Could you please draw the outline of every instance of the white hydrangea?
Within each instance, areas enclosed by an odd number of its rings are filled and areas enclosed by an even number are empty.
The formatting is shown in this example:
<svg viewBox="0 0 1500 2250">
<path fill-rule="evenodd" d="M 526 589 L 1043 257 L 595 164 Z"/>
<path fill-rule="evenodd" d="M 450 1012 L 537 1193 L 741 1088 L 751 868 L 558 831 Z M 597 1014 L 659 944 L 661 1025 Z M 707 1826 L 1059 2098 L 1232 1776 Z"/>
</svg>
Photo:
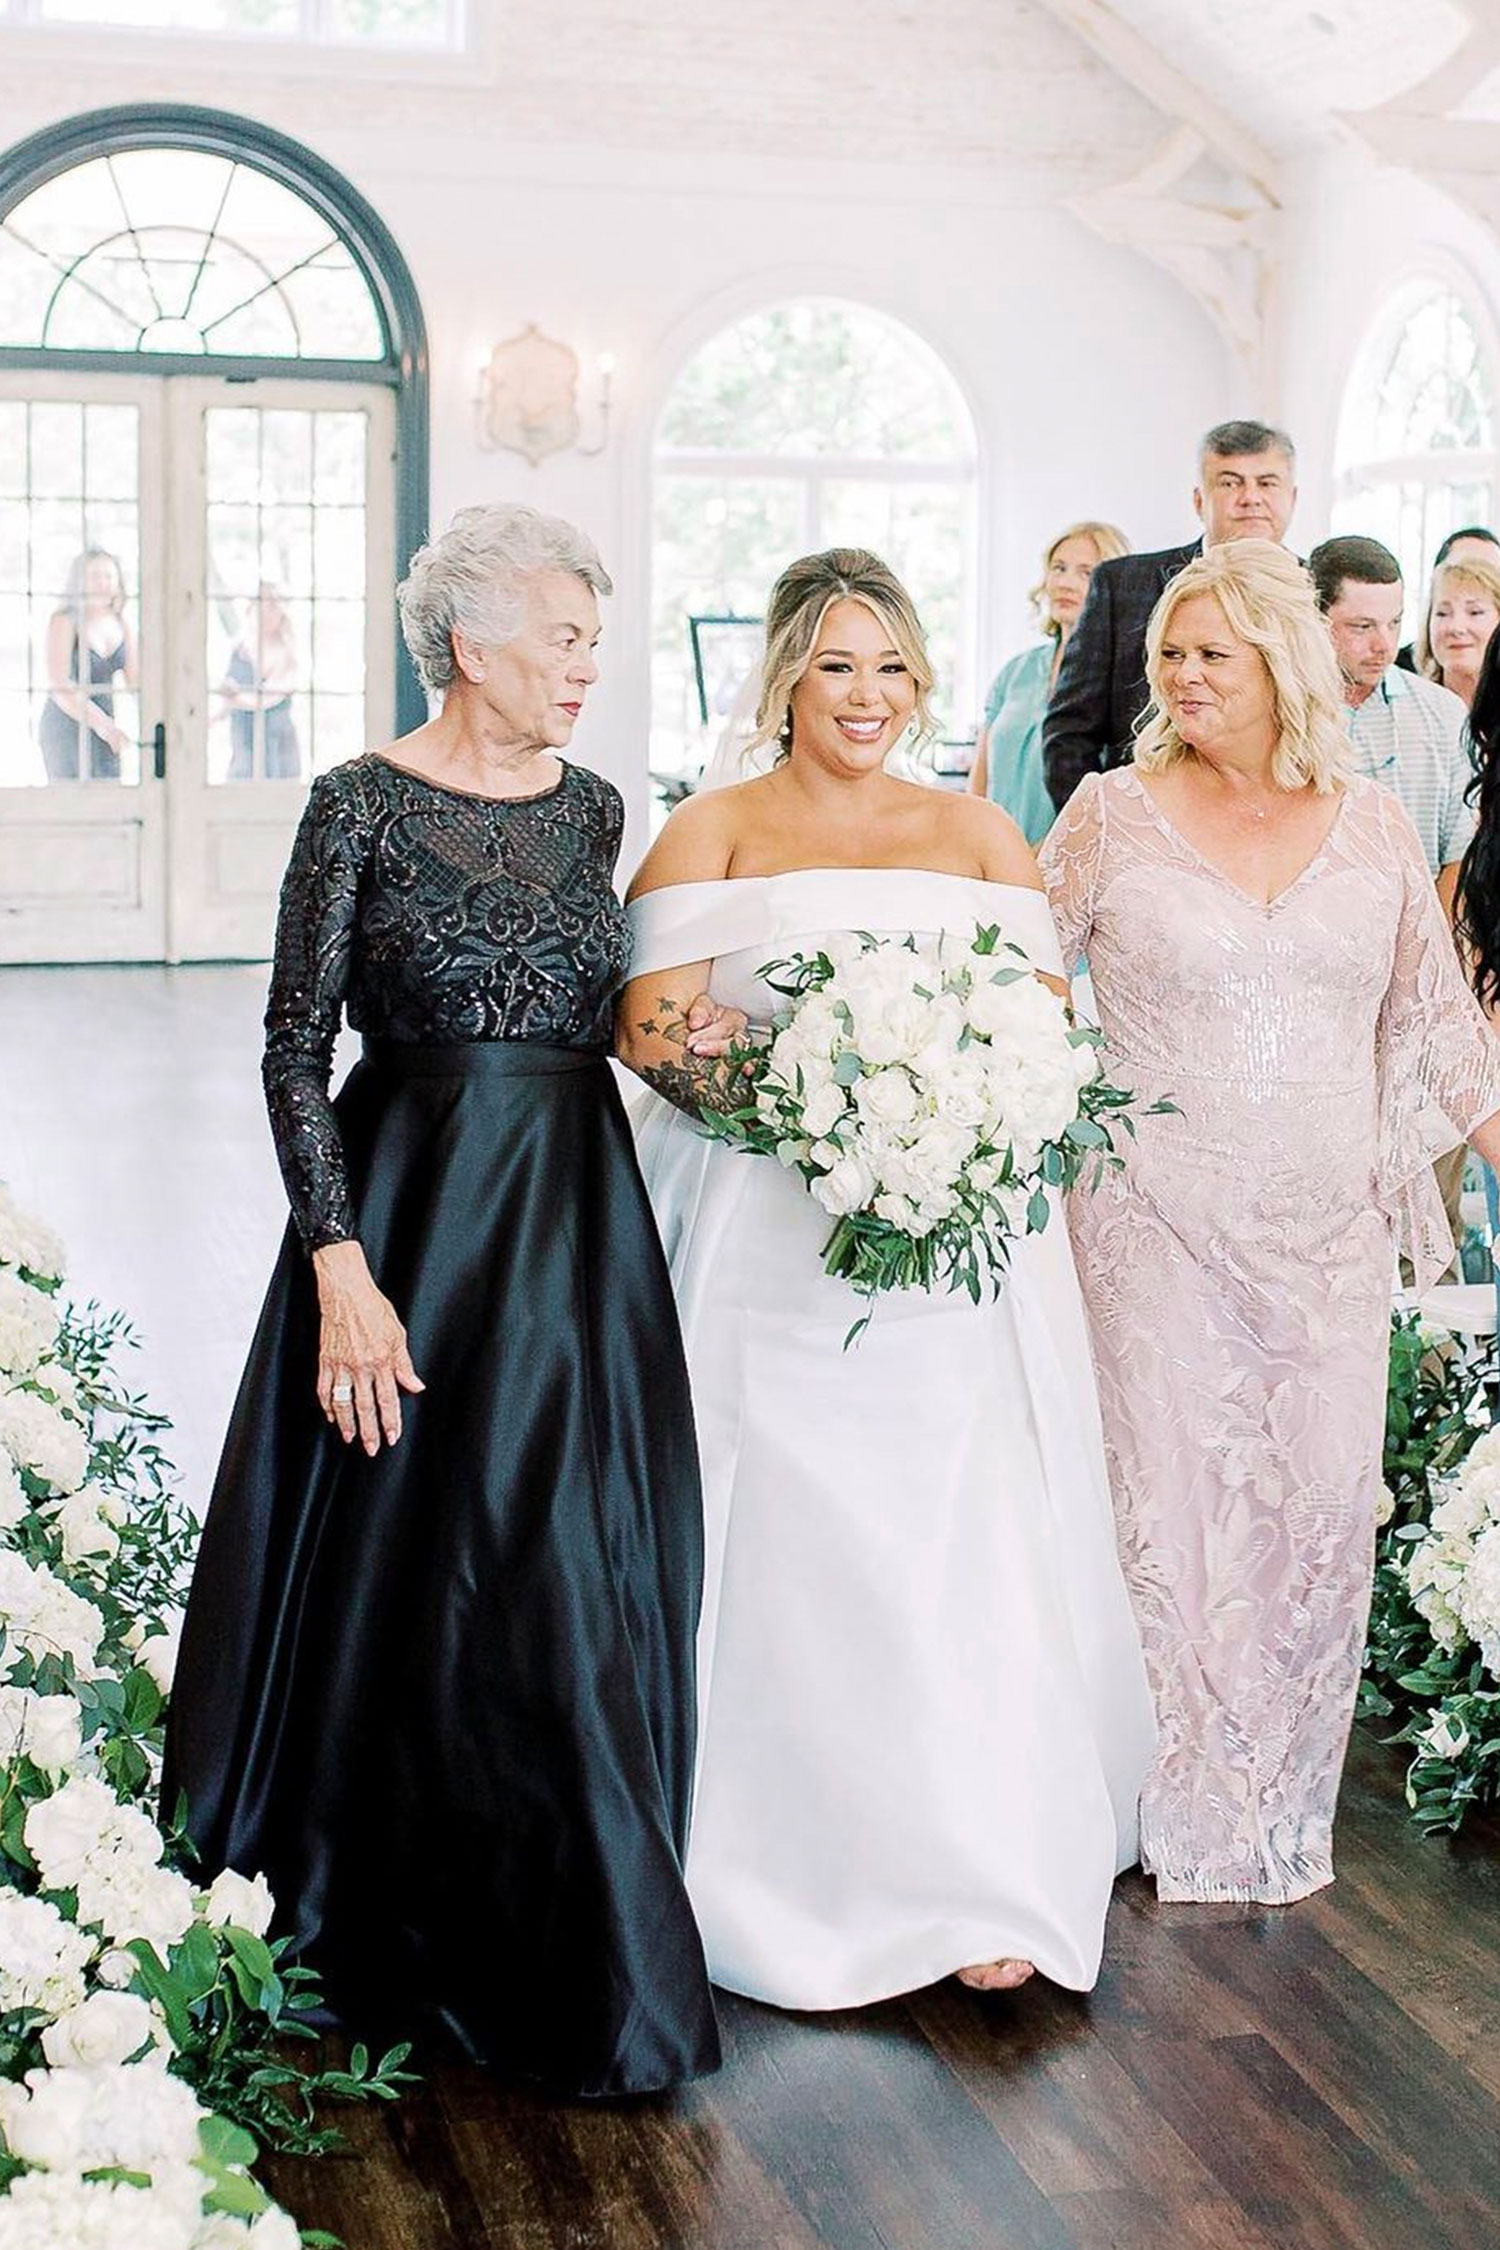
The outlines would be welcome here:
<svg viewBox="0 0 1500 2250">
<path fill-rule="evenodd" d="M 24 1828 L 25 1843 L 36 1861 L 46 1889 L 76 1888 L 93 1860 L 116 1854 L 132 1855 L 146 1865 L 156 1865 L 161 1859 L 164 1841 L 154 1822 L 143 1812 L 122 1802 L 105 1782 L 91 1775 L 78 1775 L 28 1810 Z"/>
<path fill-rule="evenodd" d="M 24 1281 L 14 1269 L 0 1267 L 0 1373 L 16 1376 L 27 1375 L 54 1351 L 60 1325 L 60 1313 L 56 1298 Z"/>
<path fill-rule="evenodd" d="M 195 1896 L 189 1880 L 172 1870 L 148 1863 L 130 1852 L 112 1852 L 91 1857 L 79 1879 L 77 1889 L 79 1922 L 97 1926 L 108 1939 L 121 1946 L 142 1938 L 148 1941 L 163 1955 L 183 1938 L 195 1918 Z"/>
<path fill-rule="evenodd" d="M 73 2173 L 114 2166 L 153 2175 L 161 2165 L 190 2167 L 199 2153 L 198 2126 L 206 2114 L 191 2089 L 154 2059 L 134 2063 L 31 2070 L 23 2083 L 0 2083 L 0 2123 L 12 2153 L 25 2163 L 47 2170 Z"/>
<path fill-rule="evenodd" d="M 124 2184 L 86 2180 L 77 2172 L 34 2171 L 18 2177 L 0 2200 L 0 2250 L 196 2250 L 208 2239 L 198 2226 L 190 2198 L 201 2204 L 202 2174 L 186 2196 Z"/>
<path fill-rule="evenodd" d="M 66 1272 L 66 1256 L 60 1239 L 52 1230 L 18 1206 L 9 1190 L 0 1183 L 0 1264 L 24 1268 L 41 1279 L 59 1281 Z"/>
<path fill-rule="evenodd" d="M 1478 1642 L 1485 1666 L 1494 1677 L 1500 1680 L 1500 1524 L 1493 1524 L 1477 1538 L 1454 1605 L 1469 1635 Z"/>
<path fill-rule="evenodd" d="M 39 1660 L 48 1653 L 71 1657 L 80 1675 L 91 1676 L 95 1670 L 97 1654 L 105 1629 L 101 1612 L 42 1566 L 33 1566 L 15 1551 L 0 1549 L 0 1620 L 11 1642 Z"/>
<path fill-rule="evenodd" d="M 0 1891 L 0 2014 L 20 2009 L 36 2009 L 53 2018 L 81 2005 L 85 1992 L 85 1972 L 96 1948 L 93 1939 L 69 1922 L 51 1902 L 12 1891 Z"/>
<path fill-rule="evenodd" d="M 30 1471 L 55 1494 L 69 1494 L 83 1484 L 87 1472 L 89 1451 L 87 1434 L 81 1425 L 53 1404 L 30 1391 L 13 1388 L 0 1391 L 0 1447 L 19 1467 Z"/>
<path fill-rule="evenodd" d="M 61 1532 L 63 1559 L 71 1567 L 89 1560 L 110 1560 L 119 1550 L 118 1526 L 128 1520 L 129 1508 L 122 1496 L 94 1483 L 86 1483 L 62 1499 L 49 1505 L 48 1518 Z"/>
<path fill-rule="evenodd" d="M 82 1756 L 82 1711 L 75 1697 L 67 1694 L 42 1695 L 12 1685 L 0 1685 L 0 1768 L 25 1755 L 46 1775 L 60 1776 L 72 1771 Z"/>
<path fill-rule="evenodd" d="M 32 1505 L 24 1489 L 14 1462 L 6 1452 L 0 1449 L 0 1539 L 23 1523 L 30 1513 Z"/>
</svg>

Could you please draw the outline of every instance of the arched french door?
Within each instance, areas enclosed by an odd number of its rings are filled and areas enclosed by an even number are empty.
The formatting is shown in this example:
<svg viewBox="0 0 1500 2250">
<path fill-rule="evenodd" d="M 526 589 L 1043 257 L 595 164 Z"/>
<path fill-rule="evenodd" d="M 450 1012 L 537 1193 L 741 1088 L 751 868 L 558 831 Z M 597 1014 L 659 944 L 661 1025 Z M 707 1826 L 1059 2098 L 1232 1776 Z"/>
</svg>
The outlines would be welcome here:
<svg viewBox="0 0 1500 2250">
<path fill-rule="evenodd" d="M 41 961 L 256 957 L 268 950 L 277 881 L 310 778 L 423 716 L 423 698 L 397 638 L 392 586 L 426 527 L 428 465 L 425 336 L 411 275 L 381 220 L 352 188 L 307 149 L 250 121 L 198 109 L 131 106 L 73 119 L 0 156 L 0 958 Z"/>
</svg>

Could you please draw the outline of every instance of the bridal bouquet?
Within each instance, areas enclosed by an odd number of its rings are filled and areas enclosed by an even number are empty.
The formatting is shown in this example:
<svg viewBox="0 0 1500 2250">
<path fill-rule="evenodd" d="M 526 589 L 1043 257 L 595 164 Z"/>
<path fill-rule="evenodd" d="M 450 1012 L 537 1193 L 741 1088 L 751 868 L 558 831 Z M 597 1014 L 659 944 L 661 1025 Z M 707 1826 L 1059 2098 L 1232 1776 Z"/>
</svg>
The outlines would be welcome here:
<svg viewBox="0 0 1500 2250">
<path fill-rule="evenodd" d="M 811 958 L 796 954 L 762 972 L 785 1002 L 772 1019 L 769 1041 L 735 1058 L 745 1066 L 746 1101 L 732 1113 L 704 1111 L 704 1124 L 717 1136 L 796 1170 L 834 1223 L 823 1252 L 826 1269 L 868 1298 L 895 1287 L 963 1287 L 977 1303 L 985 1280 L 998 1294 L 1014 1238 L 1047 1225 L 1050 1188 L 1069 1188 L 1089 1169 L 1115 1162 L 1112 1125 L 1134 1131 L 1130 1094 L 1101 1076 L 1097 1031 L 1073 1025 L 1061 1000 L 1039 981 L 1025 952 L 990 926 L 972 935 L 883 940 L 861 933 L 838 937 Z"/>
</svg>

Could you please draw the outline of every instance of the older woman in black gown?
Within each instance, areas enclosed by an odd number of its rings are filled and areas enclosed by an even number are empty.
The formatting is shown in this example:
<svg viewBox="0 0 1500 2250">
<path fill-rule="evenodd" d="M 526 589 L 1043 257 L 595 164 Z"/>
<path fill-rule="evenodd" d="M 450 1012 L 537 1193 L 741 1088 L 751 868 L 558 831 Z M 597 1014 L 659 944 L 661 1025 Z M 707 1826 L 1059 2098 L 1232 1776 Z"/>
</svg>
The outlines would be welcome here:
<svg viewBox="0 0 1500 2250">
<path fill-rule="evenodd" d="M 165 1803 L 180 1801 L 205 1864 L 268 1873 L 281 1918 L 351 2028 L 441 2033 L 461 2051 L 567 2092 L 601 2096 L 660 2088 L 715 2068 L 719 2048 L 701 1949 L 680 1876 L 695 1739 L 692 1649 L 702 1576 L 695 1439 L 671 1292 L 605 1051 L 629 939 L 611 884 L 623 814 L 613 786 L 560 757 L 592 680 L 603 567 L 580 533 L 520 507 L 469 508 L 416 560 L 401 596 L 407 644 L 443 708 L 426 726 L 315 781 L 284 886 L 267 1023 L 265 1088 L 293 1215 L 235 1410 L 192 1589 L 170 1721 Z M 332 1051 L 343 1008 L 365 1039 L 363 1059 L 330 1103 Z M 694 1017 L 707 1052 L 733 1028 L 704 1001 Z"/>
</svg>

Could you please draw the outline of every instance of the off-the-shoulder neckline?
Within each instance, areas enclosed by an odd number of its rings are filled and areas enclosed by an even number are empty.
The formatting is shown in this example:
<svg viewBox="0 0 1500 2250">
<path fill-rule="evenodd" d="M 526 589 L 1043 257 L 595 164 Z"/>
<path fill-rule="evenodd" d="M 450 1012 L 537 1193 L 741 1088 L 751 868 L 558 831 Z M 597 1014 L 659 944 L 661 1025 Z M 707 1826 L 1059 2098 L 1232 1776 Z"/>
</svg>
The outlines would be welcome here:
<svg viewBox="0 0 1500 2250">
<path fill-rule="evenodd" d="M 671 892 L 720 890 L 778 883 L 809 875 L 824 876 L 897 877 L 914 876 L 1014 892 L 1035 898 L 1044 907 L 1048 901 L 1043 887 L 1001 882 L 993 878 L 959 874 L 953 871 L 909 866 L 862 866 L 816 865 L 776 871 L 768 874 L 697 879 L 658 886 L 636 895 L 631 904 L 643 904 L 646 899 L 663 896 Z"/>
</svg>

